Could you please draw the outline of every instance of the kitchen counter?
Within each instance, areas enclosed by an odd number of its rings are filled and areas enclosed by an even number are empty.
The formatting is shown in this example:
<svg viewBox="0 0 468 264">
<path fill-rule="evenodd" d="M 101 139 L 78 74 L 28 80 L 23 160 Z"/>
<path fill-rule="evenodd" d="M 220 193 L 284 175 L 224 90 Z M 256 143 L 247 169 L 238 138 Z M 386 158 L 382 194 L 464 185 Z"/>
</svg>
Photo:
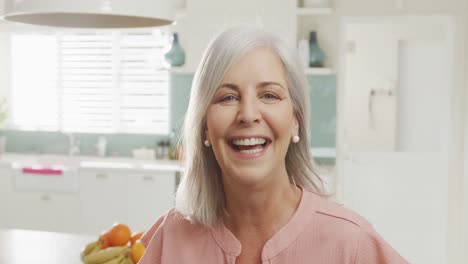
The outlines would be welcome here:
<svg viewBox="0 0 468 264">
<path fill-rule="evenodd" d="M 0 229 L 0 263 L 11 264 L 82 264 L 80 254 L 85 245 L 97 239 L 96 236 L 39 231 L 12 229 Z"/>
<path fill-rule="evenodd" d="M 166 160 L 136 159 L 128 157 L 108 157 L 86 156 L 75 156 L 52 154 L 36 154 L 14 153 L 4 153 L 0 155 L 0 166 L 5 166 L 14 168 L 32 166 L 42 166 L 46 167 L 57 166 L 62 166 L 77 170 L 96 169 L 123 170 L 152 171 L 183 171 L 184 167 L 182 162 L 178 160 Z M 336 154 L 335 149 L 327 148 L 311 148 L 312 155 L 317 158 L 335 158 Z"/>
<path fill-rule="evenodd" d="M 73 169 L 95 169 L 128 170 L 145 170 L 182 171 L 183 169 L 182 161 L 172 160 L 151 160 L 135 159 L 127 157 L 106 157 L 84 156 L 51 155 L 49 154 L 32 154 L 10 153 L 5 153 L 0 156 L 0 165 L 3 166 L 21 167 L 30 166 L 45 166 L 43 167 L 60 166 L 67 167 Z"/>
</svg>

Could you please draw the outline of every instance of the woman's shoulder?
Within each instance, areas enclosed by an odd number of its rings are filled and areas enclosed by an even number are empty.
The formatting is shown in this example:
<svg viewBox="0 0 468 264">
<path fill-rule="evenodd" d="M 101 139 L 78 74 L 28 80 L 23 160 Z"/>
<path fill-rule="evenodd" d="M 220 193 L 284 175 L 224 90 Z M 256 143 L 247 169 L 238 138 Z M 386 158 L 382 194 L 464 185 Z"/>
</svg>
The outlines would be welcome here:
<svg viewBox="0 0 468 264">
<path fill-rule="evenodd" d="M 401 257 L 380 235 L 364 217 L 340 204 L 325 198 L 320 197 L 318 200 L 318 205 L 315 210 L 317 227 L 314 229 L 319 232 L 318 237 L 328 238 L 334 237 L 335 241 L 340 241 L 354 248 L 356 263 L 409 263 Z"/>
<path fill-rule="evenodd" d="M 314 216 L 312 217 L 315 228 L 319 233 L 327 236 L 333 236 L 340 240 L 352 241 L 357 242 L 358 239 L 362 232 L 366 232 L 373 229 L 370 223 L 363 217 L 357 213 L 334 201 L 329 198 L 312 193 L 311 203 L 313 206 Z"/>
<path fill-rule="evenodd" d="M 340 224 L 346 226 L 350 228 L 370 228 L 371 224 L 363 217 L 357 213 L 345 207 L 345 206 L 334 201 L 320 196 L 320 201 L 318 207 L 317 205 L 316 212 L 320 218 L 324 218 L 328 221 L 332 221 L 332 223 Z"/>
<path fill-rule="evenodd" d="M 203 228 L 199 225 L 191 221 L 185 216 L 175 209 L 173 208 L 168 211 L 158 218 L 148 231 L 147 230 L 141 239 L 144 245 L 148 245 L 152 240 L 164 234 L 181 238 L 192 235 L 195 232 L 203 232 Z"/>
</svg>

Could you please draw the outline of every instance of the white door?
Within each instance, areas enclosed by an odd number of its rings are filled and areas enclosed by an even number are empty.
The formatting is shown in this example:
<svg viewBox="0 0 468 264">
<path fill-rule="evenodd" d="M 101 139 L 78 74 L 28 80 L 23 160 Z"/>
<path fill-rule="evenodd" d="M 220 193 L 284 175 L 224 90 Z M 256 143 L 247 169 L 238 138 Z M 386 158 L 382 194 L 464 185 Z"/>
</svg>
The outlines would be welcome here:
<svg viewBox="0 0 468 264">
<path fill-rule="evenodd" d="M 371 222 L 379 233 L 411 263 L 441 264 L 446 262 L 448 203 L 448 155 L 447 148 L 449 140 L 449 100 L 454 89 L 451 71 L 453 52 L 452 21 L 446 17 L 393 17 L 389 18 L 345 19 L 343 25 L 342 75 L 339 90 L 337 155 L 338 177 L 338 198 L 348 207 L 355 210 Z"/>
</svg>

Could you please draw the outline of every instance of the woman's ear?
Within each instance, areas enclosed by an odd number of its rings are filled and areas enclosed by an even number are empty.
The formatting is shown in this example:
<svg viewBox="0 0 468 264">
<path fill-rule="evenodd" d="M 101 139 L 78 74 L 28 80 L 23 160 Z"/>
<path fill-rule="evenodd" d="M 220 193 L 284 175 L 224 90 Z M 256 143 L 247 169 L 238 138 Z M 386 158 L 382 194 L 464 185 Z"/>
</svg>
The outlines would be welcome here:
<svg viewBox="0 0 468 264">
<path fill-rule="evenodd" d="M 292 128 L 293 130 L 292 129 L 293 136 L 299 136 L 299 122 L 297 118 L 297 116 L 294 116 L 293 120 L 293 124 Z"/>
</svg>

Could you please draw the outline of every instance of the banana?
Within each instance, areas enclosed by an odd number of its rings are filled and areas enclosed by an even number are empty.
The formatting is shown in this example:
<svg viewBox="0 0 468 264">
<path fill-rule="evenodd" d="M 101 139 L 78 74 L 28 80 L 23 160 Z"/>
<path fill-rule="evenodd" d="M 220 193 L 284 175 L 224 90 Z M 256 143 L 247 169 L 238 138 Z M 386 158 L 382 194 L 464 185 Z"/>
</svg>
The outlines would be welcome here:
<svg viewBox="0 0 468 264">
<path fill-rule="evenodd" d="M 96 244 L 92 250 L 88 255 L 91 254 L 95 253 L 101 250 L 102 248 L 102 242 L 98 240 Z"/>
<path fill-rule="evenodd" d="M 113 259 L 120 255 L 124 255 L 129 247 L 123 246 L 120 247 L 110 247 L 106 249 L 90 254 L 84 257 L 84 262 L 87 264 L 97 264 L 105 262 Z"/>
<path fill-rule="evenodd" d="M 134 263 L 130 255 L 129 255 L 119 264 L 134 264 Z"/>
<path fill-rule="evenodd" d="M 101 248 L 101 243 L 98 239 L 98 241 L 93 241 L 95 242 L 88 243 L 82 251 L 80 255 L 81 255 L 81 260 L 84 261 L 84 257 L 88 255 L 96 252 L 100 250 Z"/>
<path fill-rule="evenodd" d="M 83 253 L 85 256 L 89 254 L 94 250 L 98 243 L 98 239 L 97 241 L 92 242 L 86 245 L 86 246 L 83 251 Z"/>
<path fill-rule="evenodd" d="M 121 261 L 125 259 L 125 255 L 123 254 L 122 254 L 118 255 L 118 256 L 107 261 L 100 264 L 118 264 L 122 263 Z"/>
</svg>

